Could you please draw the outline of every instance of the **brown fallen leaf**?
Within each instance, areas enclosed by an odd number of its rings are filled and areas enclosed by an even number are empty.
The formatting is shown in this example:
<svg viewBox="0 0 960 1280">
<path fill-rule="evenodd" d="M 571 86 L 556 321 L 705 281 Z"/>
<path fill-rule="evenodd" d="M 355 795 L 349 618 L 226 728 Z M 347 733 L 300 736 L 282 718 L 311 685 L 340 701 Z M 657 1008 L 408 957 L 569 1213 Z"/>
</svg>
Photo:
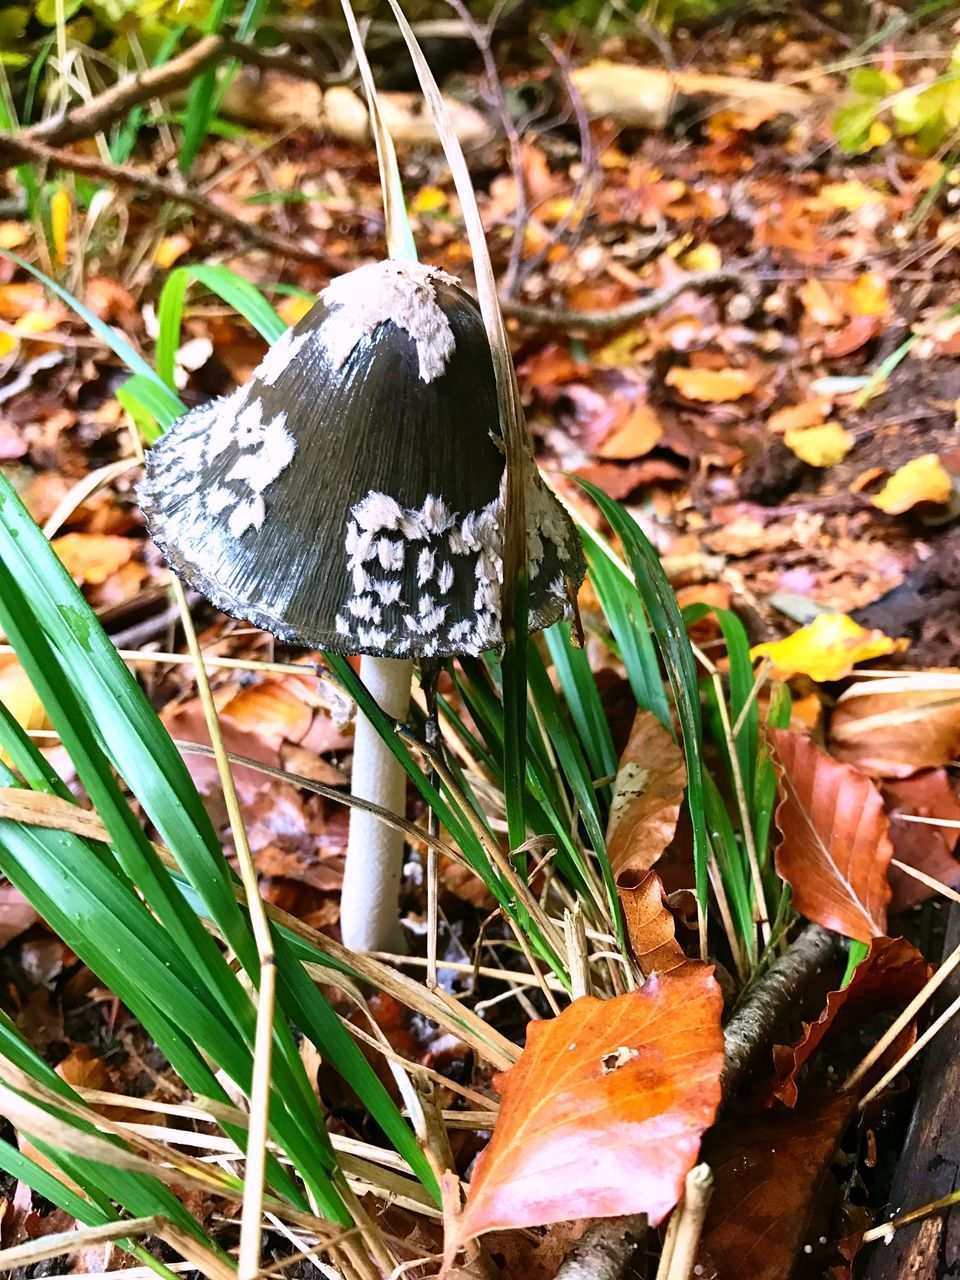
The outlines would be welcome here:
<svg viewBox="0 0 960 1280">
<path fill-rule="evenodd" d="M 898 1011 L 917 995 L 929 977 L 930 969 L 923 955 L 905 939 L 881 937 L 872 939 L 867 956 L 857 967 L 850 982 L 845 988 L 828 992 L 823 1010 L 815 1021 L 804 1022 L 801 1037 L 791 1045 L 775 1045 L 773 1051 L 775 1080 L 770 1095 L 791 1108 L 795 1106 L 798 1098 L 797 1080 L 801 1068 L 824 1042 L 882 1010 Z M 893 1059 L 910 1046 L 914 1033 L 912 1029 L 897 1040 Z"/>
<path fill-rule="evenodd" d="M 791 885 L 794 906 L 803 915 L 822 926 L 863 942 L 885 934 L 890 890 L 886 875 L 893 850 L 880 793 L 867 775 L 830 757 L 805 735 L 788 730 L 772 730 L 774 757 L 781 776 L 781 799 L 775 819 L 783 838 L 776 852 L 776 871 Z"/>
<path fill-rule="evenodd" d="M 456 1235 L 456 1245 L 493 1229 L 535 1226 L 579 1218 L 645 1213 L 654 1225 L 677 1203 L 685 1176 L 697 1159 L 701 1136 L 719 1107 L 723 1041 L 721 1026 L 722 997 L 711 968 L 695 961 L 648 979 L 642 989 L 609 1000 L 581 997 L 554 1019 L 529 1023 L 526 1045 L 515 1067 L 494 1079 L 503 1099 L 492 1139 L 478 1159 Z"/>
<path fill-rule="evenodd" d="M 960 800 L 955 783 L 946 769 L 938 768 L 918 773 L 909 778 L 886 782 L 883 788 L 895 858 L 954 889 L 960 882 L 960 860 L 954 855 L 960 831 L 957 827 L 937 826 L 907 821 L 904 815 L 943 819 L 955 823 L 960 822 Z M 890 906 L 891 912 L 903 911 L 928 899 L 938 892 L 891 864 L 889 875 L 893 895 Z"/>
<path fill-rule="evenodd" d="M 219 708 L 222 714 L 228 716 L 241 731 L 257 735 L 278 749 L 283 741 L 298 743 L 304 738 L 311 726 L 314 715 L 313 710 L 298 696 L 294 678 L 290 682 L 282 679 L 267 679 L 243 687 Z"/>
<path fill-rule="evenodd" d="M 705 1221 L 699 1259 L 699 1280 L 782 1280 L 791 1275 L 799 1252 L 815 1242 L 814 1222 L 821 1221 L 821 1198 L 838 1199 L 839 1191 L 828 1175 L 841 1138 L 856 1109 L 856 1096 L 847 1094 L 812 1101 L 794 1111 L 768 1111 L 756 1122 L 740 1118 L 717 1125 L 705 1139 L 703 1157 L 714 1173 L 714 1191 Z"/>
<path fill-rule="evenodd" d="M 603 459 L 620 460 L 631 460 L 642 457 L 657 445 L 664 437 L 664 428 L 652 407 L 642 403 L 635 406 L 622 423 L 613 430 L 598 450 L 598 456 Z"/>
<path fill-rule="evenodd" d="M 880 334 L 884 327 L 884 321 L 880 315 L 857 315 L 850 319 L 843 328 L 827 336 L 823 343 L 823 355 L 830 359 L 837 359 L 853 353 Z"/>
<path fill-rule="evenodd" d="M 655 871 L 648 871 L 635 883 L 621 879 L 617 886 L 627 932 L 634 955 L 644 975 L 669 972 L 686 962 L 686 957 L 676 938 L 675 919 L 664 903 L 664 892 L 662 883 Z"/>
<path fill-rule="evenodd" d="M 855 685 L 839 699 L 831 719 L 829 744 L 831 751 L 838 759 L 848 762 L 873 775 L 895 778 L 905 778 L 920 770 L 950 765 L 960 756 L 960 671 L 929 672 L 923 681 L 897 680 Z M 942 687 L 928 687 L 939 673 L 945 677 Z"/>
<path fill-rule="evenodd" d="M 618 881 L 625 875 L 634 877 L 652 868 L 674 836 L 686 786 L 686 771 L 682 752 L 669 730 L 664 727 L 652 712 L 640 710 L 636 714 L 627 745 L 621 757 L 614 785 L 606 836 L 607 853 L 615 877 Z"/>
<path fill-rule="evenodd" d="M 0 949 L 18 937 L 40 919 L 39 915 L 16 888 L 4 881 L 0 886 Z"/>
</svg>

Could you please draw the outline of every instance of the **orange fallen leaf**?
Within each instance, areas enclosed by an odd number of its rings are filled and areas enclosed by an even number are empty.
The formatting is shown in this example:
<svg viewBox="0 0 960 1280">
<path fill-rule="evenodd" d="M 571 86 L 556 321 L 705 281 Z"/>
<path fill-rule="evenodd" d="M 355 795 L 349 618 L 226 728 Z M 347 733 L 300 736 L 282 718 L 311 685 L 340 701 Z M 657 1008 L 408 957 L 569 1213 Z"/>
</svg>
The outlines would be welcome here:
<svg viewBox="0 0 960 1280">
<path fill-rule="evenodd" d="M 774 678 L 784 680 L 800 673 L 818 682 L 837 680 L 848 674 L 856 663 L 902 650 L 909 646 L 907 641 L 887 637 L 882 631 L 865 629 L 846 614 L 819 614 L 813 621 L 780 641 L 763 643 L 750 649 L 752 659 L 767 656 L 774 664 L 772 674 Z"/>
<path fill-rule="evenodd" d="M 632 951 L 644 975 L 668 972 L 687 962 L 684 953 L 677 940 L 674 918 L 663 902 L 663 885 L 655 871 L 648 871 L 635 884 L 621 881 L 617 886 L 626 928 Z"/>
<path fill-rule="evenodd" d="M 190 249 L 192 243 L 188 236 L 180 232 L 161 238 L 154 253 L 154 263 L 163 269 L 168 269 L 186 252 Z"/>
<path fill-rule="evenodd" d="M 823 355 L 829 359 L 838 359 L 857 351 L 883 331 L 882 318 L 876 315 L 856 315 L 847 322 L 843 328 L 828 335 L 823 344 Z"/>
<path fill-rule="evenodd" d="M 292 295 L 281 300 L 276 309 L 279 316 L 290 327 L 295 325 L 310 311 L 315 304 L 316 300 L 315 296 L 307 297 Z"/>
<path fill-rule="evenodd" d="M 912 460 L 897 470 L 873 499 L 873 505 L 888 514 L 900 514 L 923 502 L 945 505 L 950 501 L 952 493 L 952 483 L 950 475 L 936 454 L 927 454 Z"/>
<path fill-rule="evenodd" d="M 828 422 L 823 424 L 797 429 L 788 429 L 784 434 L 784 441 L 789 449 L 798 457 L 809 465 L 822 468 L 833 466 L 844 458 L 855 445 L 855 437 L 838 422 Z"/>
<path fill-rule="evenodd" d="M 671 734 L 650 711 L 641 710 L 636 714 L 627 745 L 621 757 L 614 785 L 606 836 L 607 855 L 616 880 L 625 875 L 636 875 L 652 868 L 674 836 L 684 793 L 686 774 L 683 753 Z"/>
<path fill-rule="evenodd" d="M 749 371 L 731 368 L 716 370 L 674 366 L 666 374 L 666 384 L 676 389 L 688 399 L 704 402 L 719 403 L 736 400 L 754 391 L 757 385 L 757 377 Z"/>
<path fill-rule="evenodd" d="M 877 681 L 862 697 L 863 685 L 855 686 L 840 698 L 831 718 L 829 747 L 836 757 L 849 762 L 868 772 L 879 776 L 905 778 L 922 769 L 952 765 L 960 755 L 960 690 L 957 685 L 958 671 L 943 672 L 943 687 L 929 687 L 928 681 Z"/>
<path fill-rule="evenodd" d="M 266 742 L 274 742 L 277 747 L 283 741 L 298 742 L 305 736 L 313 721 L 313 710 L 282 680 L 268 679 L 242 688 L 220 707 L 220 713 L 231 718 L 239 729 L 256 735 Z"/>
<path fill-rule="evenodd" d="M 678 1201 L 686 1174 L 695 1163 L 702 1133 L 712 1123 L 720 1100 L 720 1074 L 723 1058 L 722 997 L 711 968 L 694 961 L 670 972 L 649 978 L 641 989 L 609 1000 L 581 996 L 556 1018 L 528 1024 L 526 1045 L 515 1067 L 494 1079 L 503 1099 L 491 1141 L 478 1159 L 456 1235 L 457 1245 L 490 1230 L 536 1226 L 572 1219 L 644 1213 L 655 1226 Z"/>
<path fill-rule="evenodd" d="M 865 943 L 884 934 L 891 891 L 886 876 L 893 850 L 881 794 L 868 776 L 852 766 L 837 761 L 814 744 L 808 736 L 787 730 L 772 730 L 774 756 L 781 778 L 781 799 L 775 818 L 783 839 L 776 852 L 776 870 L 791 887 L 794 907 L 803 915 L 824 927 Z"/>
<path fill-rule="evenodd" d="M 655 412 L 649 405 L 641 404 L 633 408 L 626 418 L 606 439 L 597 452 L 599 457 L 609 459 L 629 460 L 642 457 L 658 444 L 664 434 L 664 429 Z"/>
<path fill-rule="evenodd" d="M 831 401 L 822 398 L 818 398 L 795 405 L 786 406 L 772 413 L 767 421 L 767 428 L 773 432 L 780 433 L 823 425 L 831 406 Z"/>
<path fill-rule="evenodd" d="M 53 540 L 51 545 L 70 574 L 81 583 L 92 584 L 101 584 L 112 574 L 131 559 L 136 549 L 136 544 L 132 539 L 116 535 L 79 533 L 70 533 Z"/>
</svg>

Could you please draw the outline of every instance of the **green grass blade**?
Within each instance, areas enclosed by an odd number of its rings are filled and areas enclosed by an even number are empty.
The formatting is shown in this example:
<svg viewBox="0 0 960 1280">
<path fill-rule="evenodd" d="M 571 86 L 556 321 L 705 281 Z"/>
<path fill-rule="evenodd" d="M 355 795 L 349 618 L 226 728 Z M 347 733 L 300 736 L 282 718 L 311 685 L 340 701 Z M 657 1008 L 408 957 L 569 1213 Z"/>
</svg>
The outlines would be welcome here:
<svg viewBox="0 0 960 1280">
<path fill-rule="evenodd" d="M 616 753 L 607 717 L 602 704 L 594 675 L 585 650 L 570 644 L 571 624 L 564 622 L 547 629 L 544 636 L 568 708 L 591 768 L 594 780 L 615 775 L 618 765 Z M 611 795 L 610 784 L 597 789 L 596 795 L 608 803 Z"/>
</svg>

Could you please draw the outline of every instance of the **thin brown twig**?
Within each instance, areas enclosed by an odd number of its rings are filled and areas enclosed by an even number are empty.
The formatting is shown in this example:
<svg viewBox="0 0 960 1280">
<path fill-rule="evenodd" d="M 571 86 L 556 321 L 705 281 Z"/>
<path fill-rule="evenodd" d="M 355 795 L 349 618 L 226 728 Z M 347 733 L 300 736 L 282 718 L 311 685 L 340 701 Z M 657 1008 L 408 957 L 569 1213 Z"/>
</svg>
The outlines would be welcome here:
<svg viewBox="0 0 960 1280">
<path fill-rule="evenodd" d="M 692 272 L 682 279 L 649 291 L 637 298 L 614 308 L 582 311 L 503 300 L 501 304 L 505 316 L 532 327 L 601 332 L 620 327 L 654 315 L 688 290 L 702 292 L 736 286 L 755 306 L 759 296 L 755 282 L 744 269 L 731 266 L 709 271 Z"/>
<path fill-rule="evenodd" d="M 350 268 L 343 260 L 301 240 L 293 240 L 260 228 L 174 180 L 163 178 L 133 166 L 109 163 L 97 158 L 50 146 L 22 135 L 0 134 L 0 160 L 47 164 L 94 179 L 110 182 L 118 186 L 132 188 L 157 198 L 180 203 L 237 232 L 245 241 L 298 261 L 316 263 L 335 273 L 340 273 Z"/>
<path fill-rule="evenodd" d="M 149 68 L 119 80 L 103 92 L 62 115 L 55 115 L 28 129 L 21 136 L 26 140 L 61 146 L 98 133 L 122 117 L 135 106 L 180 89 L 224 55 L 225 41 L 221 36 L 212 35 L 204 37 L 161 66 Z"/>
</svg>

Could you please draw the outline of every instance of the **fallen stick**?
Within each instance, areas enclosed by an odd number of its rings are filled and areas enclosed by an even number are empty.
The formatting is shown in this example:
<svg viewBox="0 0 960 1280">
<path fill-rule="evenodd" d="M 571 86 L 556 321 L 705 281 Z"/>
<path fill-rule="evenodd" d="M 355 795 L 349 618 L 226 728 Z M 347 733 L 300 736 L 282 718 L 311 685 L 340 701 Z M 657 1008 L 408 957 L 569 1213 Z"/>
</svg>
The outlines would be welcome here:
<svg viewBox="0 0 960 1280">
<path fill-rule="evenodd" d="M 622 305 L 608 309 L 584 311 L 549 307 L 504 300 L 500 302 L 505 316 L 534 328 L 579 329 L 589 332 L 602 332 L 632 323 L 655 314 L 688 290 L 702 292 L 734 286 L 750 302 L 750 313 L 754 310 L 759 300 L 757 287 L 753 279 L 741 269 L 729 267 L 710 271 L 692 272 L 682 279 L 652 290 Z M 737 318 L 746 318 L 746 313 Z"/>
<path fill-rule="evenodd" d="M 0 134 L 0 161 L 45 163 L 91 178 L 138 190 L 148 195 L 182 204 L 238 233 L 246 242 L 298 261 L 316 263 L 337 274 L 345 272 L 351 264 L 304 241 L 293 240 L 253 225 L 218 205 L 207 197 L 186 188 L 172 179 L 166 179 L 132 166 L 109 163 L 95 157 L 53 147 L 21 135 Z"/>
<path fill-rule="evenodd" d="M 834 958 L 842 942 L 839 936 L 812 924 L 807 926 L 787 950 L 748 991 L 745 999 L 724 1030 L 725 1060 L 721 1081 L 724 1102 L 735 1093 L 772 1039 L 784 1010 L 793 1003 L 816 974 Z M 635 1249 L 642 1243 L 647 1231 L 646 1215 L 633 1216 L 598 1220 L 591 1225 L 560 1267 L 554 1280 L 620 1280 Z"/>
</svg>

